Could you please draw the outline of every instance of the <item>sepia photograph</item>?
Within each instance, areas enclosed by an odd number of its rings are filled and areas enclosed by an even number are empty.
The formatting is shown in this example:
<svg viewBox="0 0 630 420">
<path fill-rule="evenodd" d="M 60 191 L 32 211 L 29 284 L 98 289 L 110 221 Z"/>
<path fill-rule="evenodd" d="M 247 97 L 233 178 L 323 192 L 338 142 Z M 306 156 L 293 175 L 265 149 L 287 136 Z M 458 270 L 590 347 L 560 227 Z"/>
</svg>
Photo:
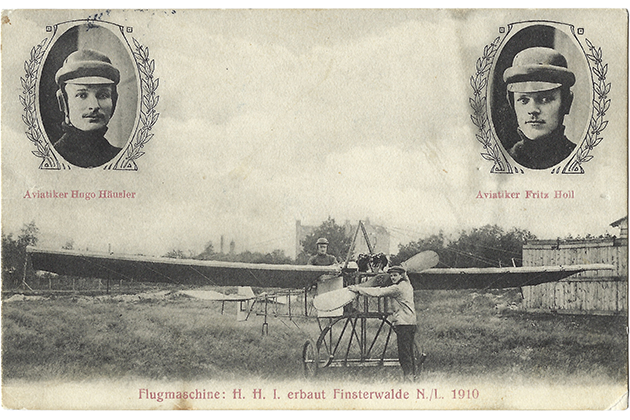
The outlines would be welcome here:
<svg viewBox="0 0 630 420">
<path fill-rule="evenodd" d="M 115 158 L 129 140 L 136 117 L 138 84 L 133 62 L 127 49 L 115 35 L 102 24 L 69 22 L 69 24 L 54 26 L 59 31 L 66 29 L 54 42 L 43 62 L 39 90 L 39 106 L 42 124 L 49 142 L 57 153 L 69 164 L 82 168 L 92 168 L 101 166 Z"/>
<path fill-rule="evenodd" d="M 1 358 L 2 408 L 12 410 L 627 410 L 628 403 L 628 13 L 620 9 L 264 9 L 17 10 L 2 11 L 2 255 Z"/>
<path fill-rule="evenodd" d="M 522 28 L 506 41 L 497 59 L 492 87 L 492 113 L 495 130 L 503 146 L 516 163 L 531 169 L 547 169 L 565 160 L 582 140 L 590 121 L 592 89 L 586 56 L 569 35 L 546 22 L 537 24 L 528 22 L 529 26 Z M 565 117 L 571 125 L 568 131 L 565 126 Z M 574 91 L 579 93 L 574 101 Z M 564 28 L 568 25 L 557 25 Z M 567 134 L 574 140 L 568 139 Z"/>
</svg>

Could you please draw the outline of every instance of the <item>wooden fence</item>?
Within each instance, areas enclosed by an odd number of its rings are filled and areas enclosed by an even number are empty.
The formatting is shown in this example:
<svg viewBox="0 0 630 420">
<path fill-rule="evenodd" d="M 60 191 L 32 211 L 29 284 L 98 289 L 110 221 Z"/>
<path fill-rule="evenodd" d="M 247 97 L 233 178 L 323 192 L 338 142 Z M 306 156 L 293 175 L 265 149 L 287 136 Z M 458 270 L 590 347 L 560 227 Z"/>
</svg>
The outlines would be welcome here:
<svg viewBox="0 0 630 420">
<path fill-rule="evenodd" d="M 532 241 L 523 247 L 523 266 L 564 265 L 598 263 L 613 264 L 614 270 L 585 271 L 567 278 L 559 282 L 523 287 L 524 309 L 559 311 L 557 312 L 607 314 L 627 313 L 628 303 L 628 253 L 627 238 L 611 238 L 606 239 L 555 241 Z"/>
</svg>

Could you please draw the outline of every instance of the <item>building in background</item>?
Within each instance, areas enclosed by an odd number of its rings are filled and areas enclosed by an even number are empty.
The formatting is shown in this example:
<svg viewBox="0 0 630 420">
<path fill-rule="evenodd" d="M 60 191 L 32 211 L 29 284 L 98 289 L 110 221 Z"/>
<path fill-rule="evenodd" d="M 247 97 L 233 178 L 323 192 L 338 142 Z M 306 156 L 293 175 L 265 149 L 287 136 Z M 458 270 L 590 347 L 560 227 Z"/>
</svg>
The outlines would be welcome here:
<svg viewBox="0 0 630 420">
<path fill-rule="evenodd" d="M 374 253 L 383 253 L 389 256 L 390 252 L 390 234 L 385 227 L 371 224 L 369 219 L 367 217 L 363 222 L 368 237 Z M 365 238 L 361 231 L 358 233 L 354 250 L 355 255 L 369 252 Z M 352 225 L 349 220 L 345 220 L 344 227 L 347 236 L 352 238 L 355 234 L 358 225 Z"/>
<path fill-rule="evenodd" d="M 546 310 L 569 313 L 614 314 L 627 312 L 628 270 L 628 220 L 627 216 L 612 223 L 611 227 L 620 227 L 620 237 L 566 240 L 543 240 L 529 241 L 523 248 L 523 266 L 568 265 L 599 263 L 612 264 L 615 270 L 596 270 L 579 273 L 557 282 L 523 287 L 523 308 L 533 310 Z"/>
<path fill-rule="evenodd" d="M 363 222 L 367 235 L 375 253 L 381 253 L 390 254 L 390 247 L 391 241 L 390 234 L 385 227 L 377 225 L 372 225 L 367 217 Z M 299 255 L 302 250 L 302 242 L 306 237 L 314 232 L 319 226 L 312 226 L 302 225 L 300 220 L 296 220 L 296 241 L 295 245 L 296 255 Z M 368 248 L 363 234 L 360 231 L 357 237 L 354 252 L 355 255 L 368 252 Z M 343 225 L 347 237 L 353 238 L 357 228 L 358 224 L 352 224 L 347 219 Z"/>
</svg>

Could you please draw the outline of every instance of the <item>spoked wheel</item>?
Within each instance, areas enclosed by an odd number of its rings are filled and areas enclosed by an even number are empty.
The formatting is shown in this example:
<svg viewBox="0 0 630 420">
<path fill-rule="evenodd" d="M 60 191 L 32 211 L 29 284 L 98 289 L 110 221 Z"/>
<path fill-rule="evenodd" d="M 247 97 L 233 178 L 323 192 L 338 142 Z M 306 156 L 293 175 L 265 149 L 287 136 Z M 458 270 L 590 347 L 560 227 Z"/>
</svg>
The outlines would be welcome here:
<svg viewBox="0 0 630 420">
<path fill-rule="evenodd" d="M 330 365 L 334 358 L 333 339 L 332 327 L 338 321 L 335 321 L 326 327 L 322 330 L 318 339 L 316 349 L 317 347 L 318 359 L 319 363 L 317 368 L 324 368 Z"/>
<path fill-rule="evenodd" d="M 316 376 L 318 371 L 319 359 L 318 351 L 315 345 L 312 340 L 307 340 L 304 344 L 303 348 L 302 357 L 303 364 L 304 370 L 304 377 L 309 378 Z"/>
</svg>

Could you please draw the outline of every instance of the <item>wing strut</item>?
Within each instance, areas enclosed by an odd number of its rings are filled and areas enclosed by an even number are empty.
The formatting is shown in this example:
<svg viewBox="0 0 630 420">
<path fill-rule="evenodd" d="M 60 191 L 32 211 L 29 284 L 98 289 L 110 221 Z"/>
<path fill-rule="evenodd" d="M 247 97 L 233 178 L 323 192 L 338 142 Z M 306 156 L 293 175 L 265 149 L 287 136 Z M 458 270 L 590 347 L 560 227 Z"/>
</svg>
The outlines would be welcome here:
<svg viewBox="0 0 630 420">
<path fill-rule="evenodd" d="M 359 221 L 359 226 L 360 226 L 364 236 L 364 238 L 368 247 L 369 253 L 371 254 L 375 253 L 374 252 L 373 248 L 370 242 L 368 234 L 362 221 Z"/>
<path fill-rule="evenodd" d="M 352 253 L 354 250 L 359 230 L 361 230 L 363 234 L 370 254 L 373 254 L 373 248 L 370 242 L 368 234 L 362 221 L 360 219 L 356 230 L 350 247 L 348 251 L 344 266 L 344 270 L 347 269 Z"/>
</svg>

